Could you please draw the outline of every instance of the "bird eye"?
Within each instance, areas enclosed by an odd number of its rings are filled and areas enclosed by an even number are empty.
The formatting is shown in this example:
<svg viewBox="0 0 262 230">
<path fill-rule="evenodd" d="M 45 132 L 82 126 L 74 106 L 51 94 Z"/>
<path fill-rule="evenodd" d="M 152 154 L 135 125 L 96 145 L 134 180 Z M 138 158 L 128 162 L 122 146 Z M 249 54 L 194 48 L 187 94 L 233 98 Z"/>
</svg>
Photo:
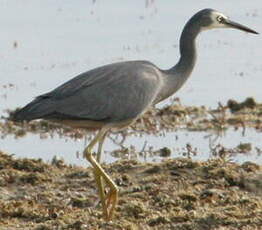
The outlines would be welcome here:
<svg viewBox="0 0 262 230">
<path fill-rule="evenodd" d="M 218 16 L 217 19 L 218 22 L 221 23 L 223 22 L 223 17 L 222 16 Z"/>
</svg>

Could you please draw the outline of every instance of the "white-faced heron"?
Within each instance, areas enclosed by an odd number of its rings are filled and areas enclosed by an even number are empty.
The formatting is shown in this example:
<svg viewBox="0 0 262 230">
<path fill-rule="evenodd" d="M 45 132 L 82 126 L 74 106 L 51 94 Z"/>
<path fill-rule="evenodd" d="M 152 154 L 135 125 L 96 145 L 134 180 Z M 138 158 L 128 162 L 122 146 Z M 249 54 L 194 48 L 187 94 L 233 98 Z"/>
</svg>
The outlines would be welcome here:
<svg viewBox="0 0 262 230">
<path fill-rule="evenodd" d="M 98 188 L 98 192 L 102 205 L 104 218 L 108 220 L 112 218 L 118 198 L 118 189 L 115 183 L 103 169 L 100 164 L 101 149 L 105 136 L 109 130 L 120 129 L 128 126 L 144 113 L 147 109 L 174 94 L 183 85 L 190 75 L 195 65 L 196 59 L 196 50 L 195 41 L 198 34 L 202 31 L 215 28 L 233 28 L 255 34 L 259 33 L 247 27 L 232 21 L 228 17 L 223 14 L 211 9 L 204 9 L 195 14 L 187 23 L 184 28 L 180 40 L 180 51 L 181 57 L 177 64 L 168 70 L 162 70 L 150 62 L 146 61 L 130 61 L 111 64 L 100 67 L 86 72 L 79 75 L 50 92 L 39 96 L 34 100 L 23 108 L 14 114 L 13 119 L 16 121 L 40 119 L 45 119 L 57 122 L 77 128 L 84 128 L 94 130 L 99 130 L 95 137 L 84 150 L 84 156 L 90 162 L 94 169 L 94 175 Z M 98 142 L 97 158 L 93 156 L 91 151 Z M 109 190 L 106 194 L 104 186 L 108 186 Z"/>
</svg>

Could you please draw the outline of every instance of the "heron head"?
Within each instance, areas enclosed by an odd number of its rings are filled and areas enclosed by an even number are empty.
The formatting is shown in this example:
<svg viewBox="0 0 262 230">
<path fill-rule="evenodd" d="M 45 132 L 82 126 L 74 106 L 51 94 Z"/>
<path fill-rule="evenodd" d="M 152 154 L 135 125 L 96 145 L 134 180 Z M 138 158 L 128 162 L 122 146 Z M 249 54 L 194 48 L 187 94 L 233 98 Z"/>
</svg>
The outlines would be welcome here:
<svg viewBox="0 0 262 230">
<path fill-rule="evenodd" d="M 204 9 L 196 14 L 200 19 L 200 29 L 201 31 L 206 30 L 217 28 L 232 28 L 244 31 L 250 33 L 257 34 L 259 33 L 247 27 L 236 22 L 232 21 L 225 15 L 215 10 L 211 9 Z"/>
</svg>

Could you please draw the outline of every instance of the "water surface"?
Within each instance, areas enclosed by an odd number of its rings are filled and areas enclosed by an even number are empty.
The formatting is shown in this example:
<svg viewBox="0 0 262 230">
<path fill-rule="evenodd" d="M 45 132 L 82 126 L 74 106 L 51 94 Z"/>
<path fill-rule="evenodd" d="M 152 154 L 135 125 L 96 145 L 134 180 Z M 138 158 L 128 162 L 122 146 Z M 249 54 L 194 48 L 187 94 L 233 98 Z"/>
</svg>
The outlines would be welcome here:
<svg viewBox="0 0 262 230">
<path fill-rule="evenodd" d="M 0 113 L 4 115 L 3 109 L 12 109 L 24 105 L 38 95 L 51 90 L 79 73 L 104 64 L 120 61 L 138 59 L 150 60 L 161 68 L 169 68 L 177 62 L 179 56 L 178 43 L 180 34 L 185 23 L 194 13 L 203 8 L 212 8 L 222 11 L 236 21 L 247 25 L 261 32 L 262 21 L 261 16 L 262 4 L 260 0 L 249 1 L 239 0 L 228 1 L 224 0 L 215 2 L 210 0 L 196 2 L 187 0 L 179 2 L 173 1 L 121 1 L 90 1 L 82 0 L 75 2 L 71 1 L 31 0 L 26 1 L 8 0 L 1 2 L 0 17 L 1 36 L 0 41 L 0 67 L 1 71 L 0 86 Z M 243 101 L 246 97 L 252 97 L 261 102 L 262 98 L 262 74 L 261 55 L 262 50 L 261 37 L 233 30 L 213 30 L 201 34 L 198 39 L 198 61 L 192 76 L 185 85 L 176 95 L 186 105 L 201 105 L 216 107 L 220 100 L 223 104 L 230 98 Z M 35 135 L 29 135 L 18 140 L 10 136 L 0 141 L 0 149 L 14 154 L 18 156 L 39 157 L 49 160 L 55 155 L 62 156 L 67 162 L 82 164 L 82 160 L 75 158 L 75 152 L 83 149 L 85 145 L 84 140 L 77 141 L 55 137 L 51 139 L 42 139 Z M 203 133 L 190 133 L 182 131 L 174 134 L 170 133 L 163 137 L 145 136 L 138 138 L 129 138 L 125 144 L 128 146 L 133 145 L 138 150 L 142 148 L 145 142 L 157 148 L 168 146 L 172 149 L 185 147 L 186 143 L 190 143 L 204 153 L 199 158 L 206 159 L 209 152 L 208 142 L 204 137 L 209 134 Z M 220 141 L 232 147 L 242 142 L 251 142 L 255 147 L 261 145 L 261 134 L 251 130 L 243 138 L 239 132 L 229 131 Z M 235 159 L 241 161 L 249 159 L 262 163 L 261 157 L 241 155 Z M 107 141 L 105 145 L 106 152 L 113 150 L 118 147 Z M 109 162 L 114 160 L 108 153 L 104 159 Z M 175 135 L 180 136 L 175 142 Z M 177 150 L 173 156 L 177 156 Z M 159 106 L 165 105 L 168 101 Z"/>
</svg>

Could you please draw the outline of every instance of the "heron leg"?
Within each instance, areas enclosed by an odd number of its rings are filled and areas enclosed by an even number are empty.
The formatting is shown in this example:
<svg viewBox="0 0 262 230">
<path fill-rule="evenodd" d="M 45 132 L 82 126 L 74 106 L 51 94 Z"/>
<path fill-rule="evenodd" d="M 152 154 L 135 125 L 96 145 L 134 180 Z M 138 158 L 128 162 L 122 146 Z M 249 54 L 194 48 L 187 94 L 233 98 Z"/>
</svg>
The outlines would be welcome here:
<svg viewBox="0 0 262 230">
<path fill-rule="evenodd" d="M 93 156 L 91 151 L 94 146 L 97 142 L 100 142 L 100 152 L 102 146 L 104 135 L 105 135 L 107 130 L 102 129 L 95 137 L 86 148 L 84 151 L 84 155 L 89 162 L 90 162 L 94 169 L 95 179 L 96 182 L 98 187 L 98 190 L 102 205 L 103 209 L 103 213 L 106 219 L 106 220 L 110 220 L 113 216 L 116 204 L 117 204 L 118 198 L 118 189 L 115 183 L 114 182 L 108 175 L 104 170 L 99 163 Z M 105 194 L 104 189 L 102 178 L 107 185 L 108 185 L 109 189 L 108 194 Z M 98 160 L 100 160 L 101 152 L 98 155 Z"/>
<path fill-rule="evenodd" d="M 98 150 L 97 154 L 97 158 L 96 159 L 99 164 L 101 159 L 102 147 L 105 139 L 106 133 L 106 131 L 101 137 L 99 140 Z"/>
<path fill-rule="evenodd" d="M 94 170 L 94 175 L 96 183 L 98 187 L 98 194 L 100 198 L 102 206 L 103 211 L 103 215 L 106 217 L 108 217 L 108 213 L 106 203 L 105 201 L 106 199 L 104 186 L 104 182 L 103 179 L 95 169 Z M 100 164 L 102 150 L 102 146 L 105 139 L 106 133 L 104 133 L 99 140 L 98 146 L 98 150 L 97 154 L 96 161 Z"/>
</svg>

